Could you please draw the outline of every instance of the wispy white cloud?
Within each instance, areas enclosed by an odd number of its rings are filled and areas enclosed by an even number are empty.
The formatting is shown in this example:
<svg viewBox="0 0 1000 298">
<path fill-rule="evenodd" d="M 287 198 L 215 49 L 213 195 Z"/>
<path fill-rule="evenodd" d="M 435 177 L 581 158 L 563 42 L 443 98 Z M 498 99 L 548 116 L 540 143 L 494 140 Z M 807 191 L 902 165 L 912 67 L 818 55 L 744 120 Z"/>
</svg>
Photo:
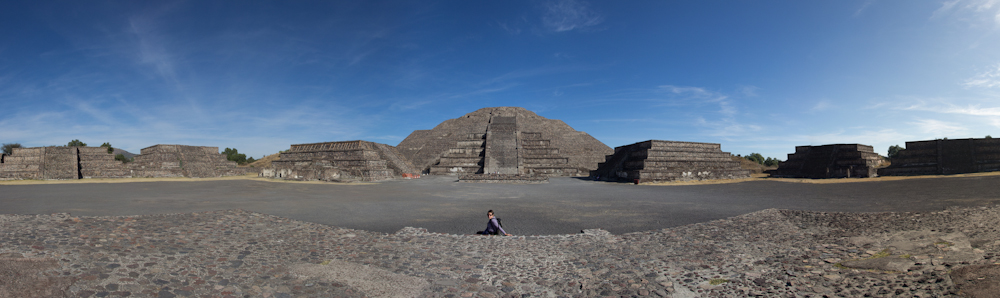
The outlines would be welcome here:
<svg viewBox="0 0 1000 298">
<path fill-rule="evenodd" d="M 982 107 L 978 105 L 972 104 L 964 106 L 960 106 L 949 103 L 929 103 L 925 101 L 920 101 L 897 109 L 915 111 L 921 111 L 950 114 L 956 114 L 974 116 L 1000 116 L 1000 107 Z"/>
<path fill-rule="evenodd" d="M 944 2 L 941 7 L 936 10 L 932 13 L 931 18 L 939 18 L 952 17 L 964 22 L 968 22 L 974 26 L 983 23 L 988 24 L 992 24 L 994 28 L 1000 28 L 1000 0 L 954 0 Z"/>
<path fill-rule="evenodd" d="M 586 2 L 574 0 L 556 0 L 545 3 L 546 11 L 542 18 L 542 22 L 547 29 L 556 32 L 561 32 L 587 28 L 600 24 L 604 19 L 602 15 L 592 10 Z"/>
<path fill-rule="evenodd" d="M 833 106 L 829 101 L 825 100 L 820 100 L 811 108 L 810 109 L 811 112 L 815 112 L 824 111 L 829 109 L 833 107 Z"/>
<path fill-rule="evenodd" d="M 966 88 L 995 88 L 1000 87 L 1000 62 L 989 69 L 989 70 L 980 73 L 966 80 L 963 84 Z"/>
<path fill-rule="evenodd" d="M 866 0 L 862 5 L 862 6 L 855 11 L 854 16 L 854 17 L 858 17 L 866 11 L 868 7 L 869 7 L 876 1 L 874 0 Z"/>
<path fill-rule="evenodd" d="M 965 132 L 968 130 L 959 124 L 932 119 L 921 119 L 916 121 L 906 123 L 913 126 L 923 133 L 935 136 L 936 137 L 946 137 L 949 135 L 953 135 Z"/>
<path fill-rule="evenodd" d="M 761 89 L 760 88 L 755 86 L 742 86 L 739 88 L 739 92 L 743 95 L 749 97 L 757 97 L 758 95 L 757 91 Z"/>
</svg>

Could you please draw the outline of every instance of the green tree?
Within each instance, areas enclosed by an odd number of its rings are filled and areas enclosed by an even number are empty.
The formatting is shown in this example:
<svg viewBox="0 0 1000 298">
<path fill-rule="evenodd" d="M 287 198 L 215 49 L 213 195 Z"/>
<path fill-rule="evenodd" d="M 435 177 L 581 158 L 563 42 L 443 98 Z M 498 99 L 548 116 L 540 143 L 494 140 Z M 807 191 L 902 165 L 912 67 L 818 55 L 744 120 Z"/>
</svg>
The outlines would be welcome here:
<svg viewBox="0 0 1000 298">
<path fill-rule="evenodd" d="M 780 160 L 779 160 L 775 158 L 768 157 L 764 162 L 764 165 L 768 167 L 772 167 L 777 166 L 780 164 Z"/>
<path fill-rule="evenodd" d="M 111 144 L 108 142 L 106 142 L 102 144 L 101 147 L 106 147 L 109 154 L 113 153 L 114 149 L 113 149 Z"/>
<path fill-rule="evenodd" d="M 988 139 L 992 139 L 991 135 L 986 135 L 985 138 Z"/>
<path fill-rule="evenodd" d="M 890 146 L 888 150 L 888 157 L 890 158 L 894 158 L 898 156 L 899 152 L 900 152 L 906 149 L 898 145 L 892 145 L 894 146 Z"/>
<path fill-rule="evenodd" d="M 13 149 L 16 148 L 22 148 L 22 145 L 18 143 L 4 143 L 2 146 L 3 153 L 9 155 L 13 154 Z"/>
<path fill-rule="evenodd" d="M 765 159 L 761 154 L 757 153 L 751 153 L 745 157 L 746 159 L 757 163 L 763 165 L 765 161 Z"/>
<path fill-rule="evenodd" d="M 83 147 L 87 146 L 87 144 L 80 141 L 81 140 L 75 139 L 74 139 L 67 144 L 67 147 L 75 147 L 73 146 Z"/>
<path fill-rule="evenodd" d="M 125 154 L 116 154 L 115 156 L 115 160 L 121 161 L 123 163 L 133 162 L 133 158 L 127 158 L 123 155 Z"/>
<path fill-rule="evenodd" d="M 245 154 L 238 153 L 238 150 L 234 148 L 228 148 L 227 146 L 223 152 L 226 156 L 228 160 L 233 161 L 241 165 L 245 164 L 247 163 L 247 159 Z"/>
</svg>

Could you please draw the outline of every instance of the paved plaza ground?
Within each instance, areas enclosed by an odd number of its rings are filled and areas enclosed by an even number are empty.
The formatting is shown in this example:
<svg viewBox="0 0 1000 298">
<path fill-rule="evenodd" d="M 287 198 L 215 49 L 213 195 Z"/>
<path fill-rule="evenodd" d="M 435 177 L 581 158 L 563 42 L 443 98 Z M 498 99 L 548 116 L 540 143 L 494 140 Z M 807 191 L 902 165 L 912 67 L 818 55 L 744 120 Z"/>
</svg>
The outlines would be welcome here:
<svg viewBox="0 0 1000 298">
<path fill-rule="evenodd" d="M 866 182 L 862 179 L 840 179 L 854 182 L 826 184 L 799 183 L 759 180 L 727 184 L 662 186 L 599 182 L 576 178 L 552 178 L 548 184 L 497 184 L 457 183 L 454 177 L 440 176 L 366 184 L 308 183 L 285 183 L 256 179 L 200 181 L 196 179 L 172 181 L 122 183 L 82 183 L 27 185 L 0 185 L 0 214 L 47 214 L 65 212 L 79 216 L 136 215 L 199 212 L 237 208 L 310 222 L 390 234 L 408 226 L 424 228 L 433 233 L 470 234 L 485 227 L 487 209 L 495 210 L 510 233 L 520 235 L 574 234 L 584 229 L 600 228 L 618 234 L 659 229 L 725 218 L 770 208 L 831 212 L 939 211 L 951 206 L 985 206 L 1000 203 L 1000 176 L 953 177 Z"/>
<path fill-rule="evenodd" d="M 597 182 L 573 178 L 554 178 L 549 184 L 519 185 L 457 183 L 451 176 L 366 184 L 290 183 L 248 178 L 131 182 L 127 180 L 0 183 L 0 277 L 0 297 L 628 297 L 996 297 L 1000 291 L 1000 175 L 916 179 L 818 181 L 761 179 L 729 184 L 652 186 Z M 486 209 L 496 210 L 515 237 L 464 236 L 484 227 Z"/>
</svg>

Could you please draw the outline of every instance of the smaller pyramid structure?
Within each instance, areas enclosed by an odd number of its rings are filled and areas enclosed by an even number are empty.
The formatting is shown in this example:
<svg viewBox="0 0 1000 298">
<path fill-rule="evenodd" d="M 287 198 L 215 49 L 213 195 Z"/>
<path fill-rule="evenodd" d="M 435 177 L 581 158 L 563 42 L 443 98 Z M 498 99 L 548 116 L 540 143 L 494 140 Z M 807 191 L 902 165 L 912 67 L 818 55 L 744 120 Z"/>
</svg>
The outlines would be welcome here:
<svg viewBox="0 0 1000 298">
<path fill-rule="evenodd" d="M 815 179 L 832 178 L 865 178 L 877 176 L 876 170 L 882 161 L 871 145 L 853 144 L 831 144 L 818 146 L 796 146 L 796 153 L 788 154 L 787 160 L 780 163 L 778 169 L 771 172 L 770 177 L 801 178 L 811 178 Z"/>
<path fill-rule="evenodd" d="M 750 178 L 750 172 L 741 168 L 739 162 L 732 159 L 730 153 L 721 151 L 721 144 L 656 140 L 650 140 L 629 145 L 616 147 L 613 155 L 606 156 L 606 161 L 600 164 L 597 170 L 592 172 L 590 176 L 607 181 L 620 181 L 640 183 L 657 182 Z"/>
<path fill-rule="evenodd" d="M 964 173 L 987 172 L 1000 171 L 1000 139 L 986 138 L 972 138 L 968 139 L 947 139 L 906 142 L 906 148 L 891 159 L 891 165 L 878 171 L 879 175 L 888 176 L 933 175 L 943 175 Z"/>
<path fill-rule="evenodd" d="M 345 181 L 376 181 L 400 178 L 404 176 L 416 176 L 418 173 L 407 159 L 401 155 L 393 146 L 360 140 L 352 141 L 330 142 L 292 145 L 288 151 L 282 153 L 278 159 L 271 162 L 271 167 L 262 169 L 260 175 L 266 177 L 299 180 Z"/>
<path fill-rule="evenodd" d="M 52 147 L 13 148 L 11 155 L 0 155 L 0 179 L 41 179 L 52 180 L 99 178 L 114 178 L 131 177 L 131 172 L 127 165 L 114 159 L 114 155 L 108 152 L 106 147 L 68 147 L 50 146 Z"/>
<path fill-rule="evenodd" d="M 141 149 L 139 155 L 134 156 L 134 161 L 129 164 L 133 177 L 185 177 L 200 178 L 242 175 L 249 172 L 250 168 L 237 167 L 236 162 L 227 160 L 225 155 L 219 152 L 218 147 L 159 144 Z"/>
</svg>

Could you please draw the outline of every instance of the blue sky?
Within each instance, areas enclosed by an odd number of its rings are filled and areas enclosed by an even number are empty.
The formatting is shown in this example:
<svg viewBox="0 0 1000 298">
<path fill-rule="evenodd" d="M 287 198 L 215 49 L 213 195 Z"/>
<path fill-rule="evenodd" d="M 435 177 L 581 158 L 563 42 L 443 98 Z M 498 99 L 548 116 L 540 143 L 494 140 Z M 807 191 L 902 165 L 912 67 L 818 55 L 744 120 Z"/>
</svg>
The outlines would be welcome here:
<svg viewBox="0 0 1000 298">
<path fill-rule="evenodd" d="M 360 139 L 396 145 L 413 130 L 427 129 L 485 106 L 521 106 L 550 119 L 559 119 L 613 147 L 651 139 L 721 143 L 724 151 L 740 154 L 755 152 L 782 159 L 797 146 L 862 142 L 885 154 L 888 146 L 916 140 L 1000 136 L 1000 0 L 902 1 L 548 1 L 281 1 L 0 1 L 0 142 L 31 146 L 62 145 L 75 138 L 96 146 L 105 141 L 132 152 L 157 143 L 233 147 L 256 158 L 288 148 L 290 144 Z"/>
</svg>

